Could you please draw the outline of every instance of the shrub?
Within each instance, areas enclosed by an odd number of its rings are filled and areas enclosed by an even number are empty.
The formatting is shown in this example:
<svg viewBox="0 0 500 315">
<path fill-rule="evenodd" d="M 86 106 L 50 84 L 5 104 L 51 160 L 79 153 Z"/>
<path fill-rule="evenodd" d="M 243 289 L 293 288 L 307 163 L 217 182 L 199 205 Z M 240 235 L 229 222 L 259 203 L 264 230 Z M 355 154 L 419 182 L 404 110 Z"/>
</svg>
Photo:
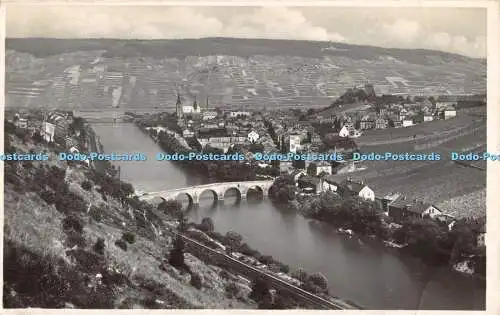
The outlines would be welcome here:
<svg viewBox="0 0 500 315">
<path fill-rule="evenodd" d="M 46 203 L 50 205 L 50 204 L 54 204 L 56 200 L 56 197 L 54 193 L 46 190 L 47 191 L 42 191 L 40 194 L 40 196 Z"/>
<path fill-rule="evenodd" d="M 309 281 L 313 283 L 315 285 L 321 288 L 321 289 L 326 290 L 328 289 L 328 281 L 326 277 L 320 273 L 315 273 L 309 277 Z"/>
<path fill-rule="evenodd" d="M 81 185 L 81 186 L 84 190 L 89 191 L 92 189 L 92 183 L 89 181 L 88 180 L 84 181 Z"/>
<path fill-rule="evenodd" d="M 77 232 L 73 230 L 67 233 L 66 246 L 70 248 L 76 246 L 80 248 L 84 248 L 86 246 L 86 242 L 85 238 L 82 234 Z"/>
<path fill-rule="evenodd" d="M 104 255 L 105 243 L 104 239 L 102 238 L 98 238 L 93 248 L 94 252 L 95 252 L 101 255 Z"/>
<path fill-rule="evenodd" d="M 196 273 L 192 273 L 191 276 L 190 284 L 194 287 L 198 289 L 201 289 L 202 287 L 202 279 L 200 275 Z"/>
<path fill-rule="evenodd" d="M 135 242 L 135 234 L 128 232 L 126 232 L 122 234 L 122 240 L 123 240 L 130 244 L 134 244 Z"/>
<path fill-rule="evenodd" d="M 124 251 L 127 251 L 127 243 L 121 239 L 120 239 L 116 241 L 115 240 L 115 245 Z"/>
<path fill-rule="evenodd" d="M 84 224 L 82 220 L 78 217 L 73 215 L 70 215 L 63 219 L 63 228 L 65 232 L 69 232 L 74 231 L 78 233 L 83 233 Z"/>
</svg>

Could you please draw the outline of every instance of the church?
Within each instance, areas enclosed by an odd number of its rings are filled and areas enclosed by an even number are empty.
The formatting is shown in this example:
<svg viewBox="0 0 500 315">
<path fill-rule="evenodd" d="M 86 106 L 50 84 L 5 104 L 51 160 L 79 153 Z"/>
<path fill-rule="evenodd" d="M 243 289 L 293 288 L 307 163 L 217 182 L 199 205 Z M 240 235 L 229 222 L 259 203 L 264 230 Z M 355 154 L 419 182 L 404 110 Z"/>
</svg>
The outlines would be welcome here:
<svg viewBox="0 0 500 315">
<path fill-rule="evenodd" d="M 200 106 L 198 105 L 196 99 L 192 105 L 182 105 L 182 103 L 180 95 L 178 94 L 177 98 L 176 107 L 176 112 L 178 119 L 182 119 L 183 118 L 187 115 L 196 115 L 201 114 L 202 111 Z"/>
</svg>

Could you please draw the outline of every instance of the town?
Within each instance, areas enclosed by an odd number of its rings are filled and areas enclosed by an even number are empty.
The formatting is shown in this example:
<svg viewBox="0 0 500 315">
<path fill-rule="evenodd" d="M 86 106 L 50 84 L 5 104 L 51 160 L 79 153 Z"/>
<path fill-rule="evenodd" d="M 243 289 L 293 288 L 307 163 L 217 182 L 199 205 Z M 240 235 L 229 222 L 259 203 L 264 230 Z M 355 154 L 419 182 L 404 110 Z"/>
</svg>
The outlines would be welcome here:
<svg viewBox="0 0 500 315">
<path fill-rule="evenodd" d="M 5 263 L 4 304 L 10 307 L 87 308 L 143 308 L 380 309 L 425 308 L 419 293 L 429 276 L 443 275 L 448 281 L 438 281 L 426 303 L 448 309 L 447 295 L 454 295 L 452 304 L 466 299 L 452 289 L 463 286 L 482 295 L 486 269 L 486 161 L 450 160 L 450 153 L 473 154 L 486 151 L 486 61 L 442 52 L 377 48 L 325 42 L 209 38 L 205 39 L 132 42 L 109 40 L 70 41 L 49 39 L 41 46 L 37 39 L 8 39 L 4 153 L 47 154 L 48 161 L 5 161 Z M 354 158 L 365 152 L 440 155 L 442 159 L 373 161 Z M 118 162 L 91 159 L 63 160 L 59 156 L 87 157 L 91 155 L 125 154 L 150 157 Z M 155 156 L 207 156 L 223 153 L 245 158 L 225 160 L 160 160 Z M 331 157 L 323 160 L 299 159 L 261 159 L 256 157 L 290 154 Z M 463 308 L 476 308 L 482 303 L 471 297 Z"/>
</svg>

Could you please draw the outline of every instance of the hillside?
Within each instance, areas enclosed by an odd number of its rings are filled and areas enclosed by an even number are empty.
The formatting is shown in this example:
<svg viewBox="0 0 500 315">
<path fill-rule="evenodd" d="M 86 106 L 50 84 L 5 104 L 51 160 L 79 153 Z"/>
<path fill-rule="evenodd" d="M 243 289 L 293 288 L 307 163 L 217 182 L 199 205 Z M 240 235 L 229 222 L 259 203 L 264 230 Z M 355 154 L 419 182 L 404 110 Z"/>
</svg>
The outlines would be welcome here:
<svg viewBox="0 0 500 315">
<path fill-rule="evenodd" d="M 128 185 L 119 184 L 120 190 L 114 190 L 115 184 L 77 165 L 56 161 L 55 151 L 19 134 L 10 133 L 6 134 L 6 152 L 50 152 L 52 159 L 46 162 L 5 162 L 4 215 L 4 307 L 11 308 L 41 307 L 46 308 L 230 308 L 256 308 L 255 304 L 247 298 L 250 288 L 234 275 L 214 266 L 207 265 L 191 254 L 184 253 L 185 261 L 192 273 L 201 277 L 196 285 L 189 274 L 167 264 L 169 251 L 172 247 L 172 239 L 163 233 L 168 216 L 162 216 L 146 206 L 116 199 Z"/>
<path fill-rule="evenodd" d="M 176 92 L 181 92 L 187 102 L 191 102 L 196 98 L 203 101 L 209 96 L 211 106 L 263 106 L 268 108 L 291 106 L 327 106 L 347 88 L 369 82 L 373 84 L 377 93 L 438 94 L 480 93 L 485 91 L 486 61 L 448 53 L 426 50 L 406 50 L 323 42 L 279 40 L 214 38 L 174 40 L 152 40 L 148 41 L 103 39 L 73 40 L 67 39 L 7 39 L 7 106 L 36 106 L 41 103 L 59 107 L 95 108 L 110 107 L 113 102 L 110 89 L 122 88 L 118 103 L 123 108 L 171 107 L 175 104 Z"/>
</svg>

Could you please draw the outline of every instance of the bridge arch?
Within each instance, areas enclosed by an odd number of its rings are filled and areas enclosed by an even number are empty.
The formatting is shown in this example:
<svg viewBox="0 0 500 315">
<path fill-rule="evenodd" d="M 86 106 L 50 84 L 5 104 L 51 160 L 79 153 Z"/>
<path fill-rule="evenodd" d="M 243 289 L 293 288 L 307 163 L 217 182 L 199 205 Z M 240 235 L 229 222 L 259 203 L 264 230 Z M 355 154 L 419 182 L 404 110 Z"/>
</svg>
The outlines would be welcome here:
<svg viewBox="0 0 500 315">
<path fill-rule="evenodd" d="M 187 197 L 188 203 L 187 209 L 188 207 L 188 209 L 192 208 L 195 203 L 196 200 L 194 198 L 190 193 L 186 192 L 182 192 L 177 194 L 176 194 L 173 199 L 182 203 L 182 198 L 180 201 L 179 199 L 184 196 Z"/>
<path fill-rule="evenodd" d="M 246 198 L 246 194 L 244 195 L 241 189 L 236 186 L 230 186 L 225 188 L 224 188 L 222 192 L 221 193 L 223 194 L 223 198 L 226 199 L 226 196 L 230 191 L 234 191 L 236 195 L 236 204 L 240 203 L 243 198 Z"/>
<path fill-rule="evenodd" d="M 218 200 L 224 197 L 223 195 L 221 196 L 215 189 L 211 188 L 204 188 L 197 191 L 199 192 L 195 198 L 197 204 L 199 204 L 202 199 L 203 199 L 202 196 L 208 192 L 212 194 L 213 198 L 213 205 L 217 204 Z"/>
<path fill-rule="evenodd" d="M 261 200 L 266 194 L 266 190 L 260 185 L 251 185 L 247 187 L 245 192 L 246 198 L 251 197 L 249 196 L 255 195 L 259 197 Z"/>
</svg>

